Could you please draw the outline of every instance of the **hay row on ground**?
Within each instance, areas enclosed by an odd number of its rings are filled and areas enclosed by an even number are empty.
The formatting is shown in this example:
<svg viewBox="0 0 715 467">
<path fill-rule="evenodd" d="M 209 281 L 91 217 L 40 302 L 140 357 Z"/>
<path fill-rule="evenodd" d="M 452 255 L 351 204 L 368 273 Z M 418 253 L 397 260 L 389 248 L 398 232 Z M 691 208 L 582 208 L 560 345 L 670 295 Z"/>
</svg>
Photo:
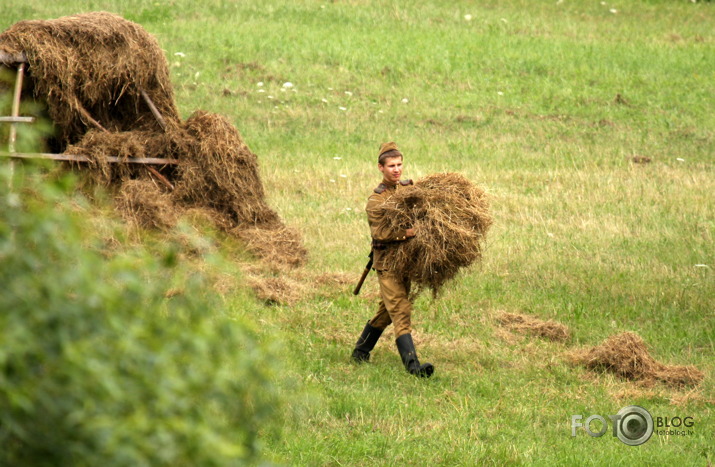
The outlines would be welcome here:
<svg viewBox="0 0 715 467">
<path fill-rule="evenodd" d="M 292 266 L 304 264 L 307 254 L 298 231 L 285 226 L 276 212 L 268 206 L 259 173 L 258 159 L 245 143 L 236 129 L 225 117 L 197 110 L 184 123 L 180 119 L 175 105 L 166 59 L 157 41 L 140 26 L 111 13 L 95 12 L 42 21 L 22 21 L 0 34 L 0 50 L 12 54 L 24 52 L 28 60 L 27 83 L 36 99 L 46 102 L 47 111 L 57 130 L 55 144 L 59 152 L 88 157 L 92 162 L 83 166 L 95 182 L 115 189 L 118 208 L 130 223 L 147 228 L 171 228 L 187 210 L 205 210 L 218 227 L 245 240 L 250 250 L 267 261 Z M 151 168 L 136 164 L 109 164 L 108 157 L 177 159 L 180 165 Z M 162 125 L 141 93 L 147 94 L 163 118 Z"/>
<path fill-rule="evenodd" d="M 621 377 L 648 385 L 661 381 L 667 385 L 677 387 L 698 385 L 705 377 L 700 370 L 693 366 L 676 366 L 666 365 L 654 359 L 650 354 L 646 344 L 640 336 L 632 332 L 625 332 L 610 337 L 601 344 L 590 349 L 585 349 L 572 352 L 569 356 L 572 362 L 593 370 L 612 372 Z"/>
<path fill-rule="evenodd" d="M 507 328 L 514 331 L 538 336 L 553 341 L 557 341 L 564 342 L 570 339 L 571 333 L 568 327 L 560 323 L 551 320 L 545 321 L 527 315 L 514 313 L 502 312 L 496 318 L 498 322 Z"/>
<path fill-rule="evenodd" d="M 481 259 L 487 232 L 492 223 L 487 197 L 484 190 L 474 185 L 462 175 L 455 173 L 443 173 L 428 176 L 412 185 L 398 190 L 384 205 L 383 227 L 396 230 L 414 227 L 416 236 L 390 250 L 388 262 L 397 273 L 408 278 L 419 287 L 429 288 L 436 294 L 444 283 L 456 276 L 460 269 L 468 266 Z"/>
</svg>

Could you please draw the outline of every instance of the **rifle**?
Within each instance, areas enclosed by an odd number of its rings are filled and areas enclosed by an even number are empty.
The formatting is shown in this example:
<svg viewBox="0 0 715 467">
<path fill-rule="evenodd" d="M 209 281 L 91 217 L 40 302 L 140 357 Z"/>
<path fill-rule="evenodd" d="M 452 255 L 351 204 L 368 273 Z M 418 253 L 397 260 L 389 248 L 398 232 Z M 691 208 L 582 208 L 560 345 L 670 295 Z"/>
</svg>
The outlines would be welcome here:
<svg viewBox="0 0 715 467">
<path fill-rule="evenodd" d="M 369 256 L 369 260 L 366 266 L 358 283 L 353 292 L 354 295 L 358 295 L 364 282 L 372 267 L 373 263 L 373 250 L 371 250 Z"/>
</svg>

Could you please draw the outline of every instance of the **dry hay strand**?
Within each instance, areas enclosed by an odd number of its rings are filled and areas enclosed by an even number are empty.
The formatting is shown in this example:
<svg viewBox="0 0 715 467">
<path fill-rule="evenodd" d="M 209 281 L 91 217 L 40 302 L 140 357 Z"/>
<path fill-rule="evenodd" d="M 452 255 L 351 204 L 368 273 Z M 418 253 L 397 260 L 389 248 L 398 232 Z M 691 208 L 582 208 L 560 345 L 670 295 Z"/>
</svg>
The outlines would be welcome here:
<svg viewBox="0 0 715 467">
<path fill-rule="evenodd" d="M 243 229 L 238 229 L 235 234 L 246 243 L 247 249 L 268 264 L 278 269 L 284 265 L 291 267 L 297 267 L 303 265 L 307 258 L 307 251 L 303 246 L 301 237 L 298 231 L 292 228 L 279 225 L 266 225 Z"/>
<path fill-rule="evenodd" d="M 302 298 L 303 292 L 303 286 L 298 282 L 286 277 L 269 277 L 247 276 L 247 284 L 253 289 L 258 298 L 270 304 L 287 305 L 293 305 Z"/>
<path fill-rule="evenodd" d="M 650 354 L 646 344 L 641 337 L 632 332 L 626 332 L 609 337 L 600 345 L 587 350 L 576 351 L 570 354 L 570 358 L 574 363 L 583 365 L 587 368 L 594 370 L 603 370 L 611 372 L 623 378 L 634 381 L 638 381 L 646 385 L 650 385 L 656 382 L 661 382 L 673 387 L 696 386 L 703 380 L 704 374 L 694 366 L 669 366 L 655 360 Z"/>
<path fill-rule="evenodd" d="M 715 405 L 715 399 L 704 396 L 701 389 L 695 389 L 685 392 L 679 392 L 669 393 L 670 401 L 669 401 L 671 405 L 682 406 L 690 405 L 695 403 L 712 406 Z"/>
<path fill-rule="evenodd" d="M 502 312 L 496 318 L 498 322 L 510 330 L 514 331 L 538 336 L 553 341 L 565 342 L 569 340 L 571 336 L 570 330 L 566 325 L 550 320 L 544 321 L 531 316 L 516 313 Z"/>
<path fill-rule="evenodd" d="M 628 387 L 619 387 L 609 391 L 609 395 L 615 400 L 619 402 L 624 402 L 642 399 L 655 399 L 663 396 L 657 391 L 651 388 L 634 387 L 629 385 Z"/>
<path fill-rule="evenodd" d="M 345 295 L 347 293 L 352 291 L 357 281 L 353 275 L 343 272 L 322 272 L 324 273 L 312 274 L 305 279 L 313 284 L 318 296 L 325 298 L 332 298 Z"/>
<path fill-rule="evenodd" d="M 509 330 L 502 328 L 496 328 L 493 332 L 494 336 L 510 345 L 514 345 L 522 342 L 525 338 L 525 334 L 518 334 L 514 333 Z"/>
<path fill-rule="evenodd" d="M 57 137 L 62 148 L 79 141 L 89 128 L 97 128 L 92 119 L 109 131 L 124 131 L 140 128 L 160 130 L 160 126 L 141 96 L 141 90 L 145 91 L 170 126 L 178 124 L 179 118 L 174 102 L 166 59 L 156 39 L 137 24 L 107 12 L 93 12 L 47 20 L 31 20 L 18 22 L 0 35 L 0 50 L 13 54 L 25 52 L 29 64 L 27 76 L 36 98 L 46 101 L 49 115 L 57 128 Z"/>
<path fill-rule="evenodd" d="M 409 279 L 420 287 L 428 287 L 436 295 L 445 282 L 455 277 L 461 268 L 467 267 L 481 259 L 487 232 L 492 223 L 486 192 L 456 172 L 430 175 L 410 186 L 398 190 L 383 206 L 382 226 L 392 230 L 415 229 L 416 236 L 389 250 L 389 261 L 394 271 Z"/>
<path fill-rule="evenodd" d="M 134 223 L 143 228 L 159 228 L 164 229 L 174 227 L 178 220 L 178 214 L 171 199 L 171 195 L 166 193 L 151 180 L 129 180 L 123 183 L 116 197 L 117 207 L 127 221 Z"/>
<path fill-rule="evenodd" d="M 355 283 L 357 282 L 353 275 L 343 272 L 325 272 L 321 273 L 314 277 L 315 282 L 321 285 L 330 286 L 332 287 L 337 286 L 343 286 Z"/>
</svg>

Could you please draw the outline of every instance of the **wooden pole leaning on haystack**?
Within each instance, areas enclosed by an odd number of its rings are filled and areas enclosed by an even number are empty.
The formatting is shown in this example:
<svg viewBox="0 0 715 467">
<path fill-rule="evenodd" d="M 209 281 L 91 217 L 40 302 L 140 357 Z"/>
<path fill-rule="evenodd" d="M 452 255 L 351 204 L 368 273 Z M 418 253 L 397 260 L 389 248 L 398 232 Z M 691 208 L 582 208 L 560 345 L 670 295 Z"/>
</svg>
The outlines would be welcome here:
<svg viewBox="0 0 715 467">
<path fill-rule="evenodd" d="M 139 88 L 140 93 L 142 97 L 148 106 L 152 114 L 155 118 L 161 127 L 164 132 L 166 132 L 167 126 L 165 121 L 163 117 L 153 102 L 143 88 Z M 148 166 L 146 168 L 171 190 L 175 190 L 173 184 L 167 179 L 158 171 L 152 167 Z"/>
<path fill-rule="evenodd" d="M 140 93 L 143 99 L 144 99 L 153 115 L 161 126 L 162 130 L 166 131 L 167 126 L 165 121 L 163 117 L 153 102 L 148 95 L 144 90 L 145 89 L 140 88 Z"/>
<path fill-rule="evenodd" d="M 77 108 L 82 116 L 98 129 L 104 132 L 109 133 L 109 131 L 105 128 L 95 119 L 91 115 L 78 101 L 77 104 Z"/>
</svg>

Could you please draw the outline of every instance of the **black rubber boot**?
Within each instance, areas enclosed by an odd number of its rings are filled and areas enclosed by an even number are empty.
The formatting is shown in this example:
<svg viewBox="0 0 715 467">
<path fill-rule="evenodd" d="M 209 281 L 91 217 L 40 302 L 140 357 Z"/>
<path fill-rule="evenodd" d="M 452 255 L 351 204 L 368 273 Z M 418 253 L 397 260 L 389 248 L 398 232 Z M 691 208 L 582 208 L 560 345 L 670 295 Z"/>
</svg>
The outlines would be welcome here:
<svg viewBox="0 0 715 467">
<path fill-rule="evenodd" d="M 360 337 L 357 342 L 351 357 L 357 362 L 368 362 L 370 357 L 370 353 L 375 346 L 383 331 L 383 330 L 371 326 L 368 321 Z"/>
<path fill-rule="evenodd" d="M 420 364 L 419 360 L 418 360 L 411 334 L 404 334 L 396 340 L 397 347 L 405 367 L 408 372 L 419 377 L 430 377 L 434 371 L 434 366 L 430 363 Z"/>
</svg>

